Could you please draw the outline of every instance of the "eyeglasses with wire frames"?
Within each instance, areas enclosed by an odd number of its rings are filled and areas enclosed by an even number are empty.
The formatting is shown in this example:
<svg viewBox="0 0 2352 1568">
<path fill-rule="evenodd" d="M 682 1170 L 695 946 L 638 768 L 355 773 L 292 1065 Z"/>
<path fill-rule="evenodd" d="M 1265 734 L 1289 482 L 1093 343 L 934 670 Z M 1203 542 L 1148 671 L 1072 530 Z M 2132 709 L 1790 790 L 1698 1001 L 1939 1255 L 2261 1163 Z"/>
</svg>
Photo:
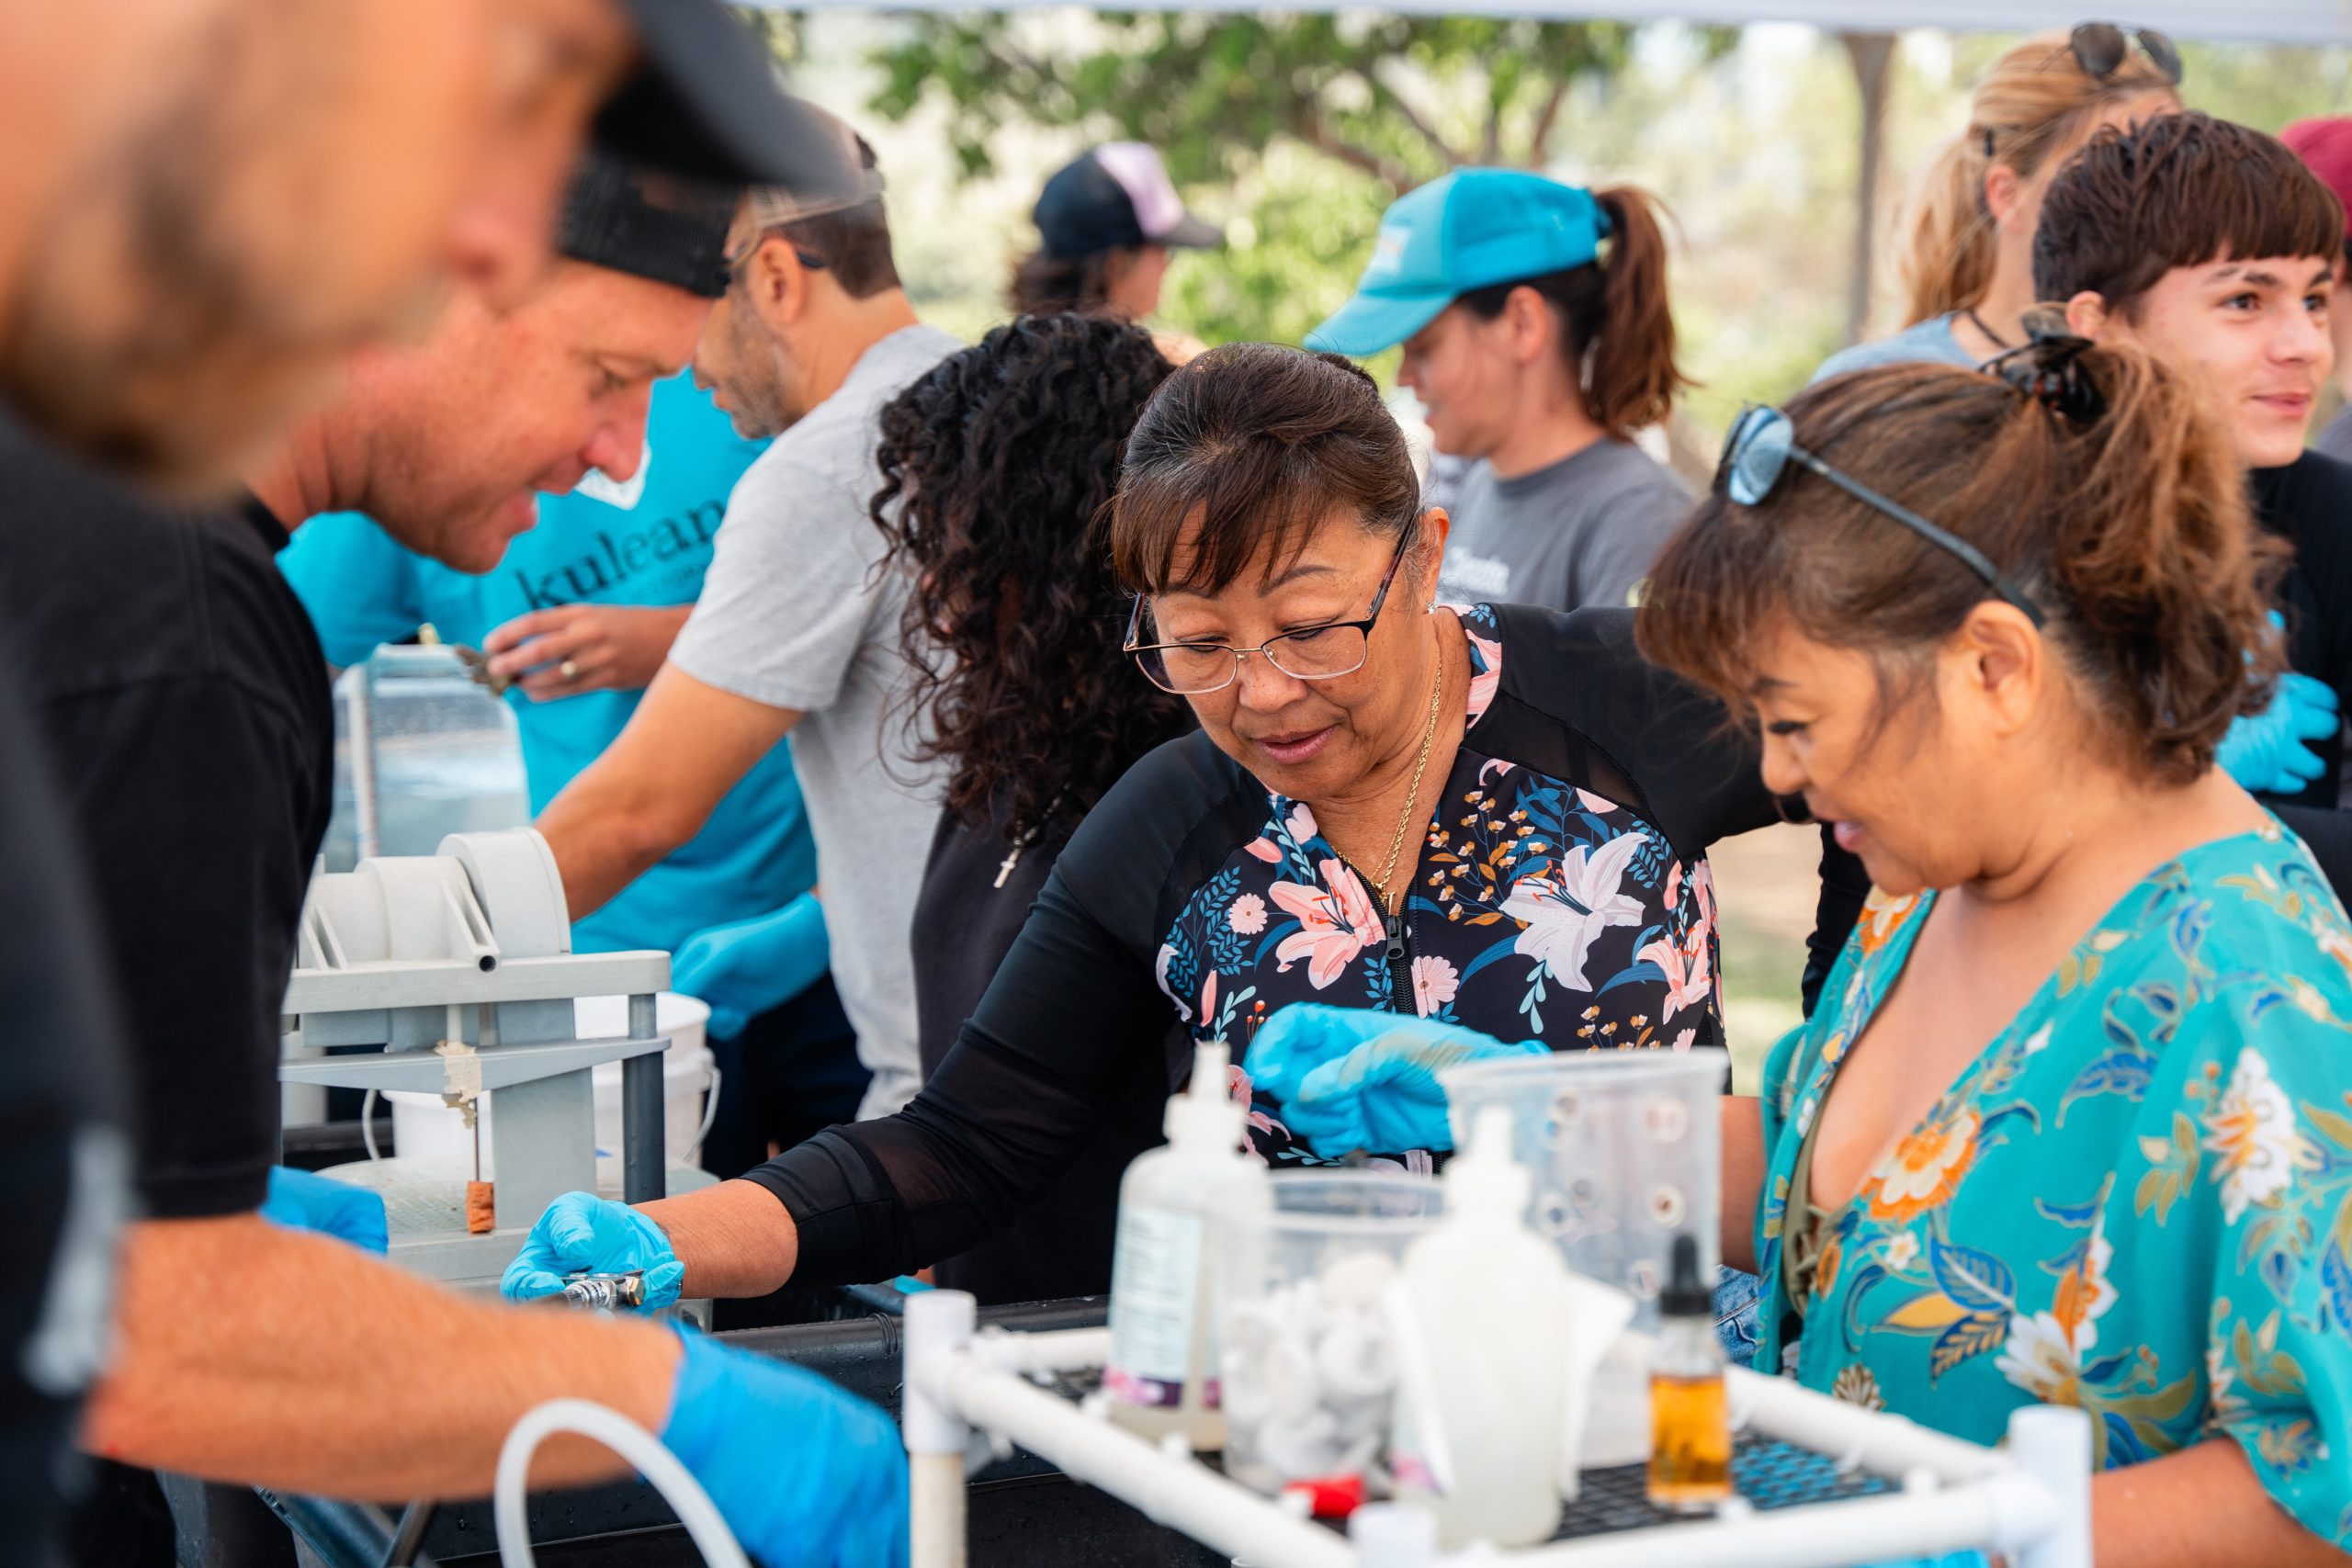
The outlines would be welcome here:
<svg viewBox="0 0 2352 1568">
<path fill-rule="evenodd" d="M 1154 685 L 1177 695 L 1196 695 L 1222 690 L 1238 680 L 1244 655 L 1260 654 L 1278 671 L 1302 681 L 1326 681 L 1354 672 L 1366 662 L 1370 635 L 1382 612 L 1405 554 L 1418 530 L 1415 525 L 1406 527 L 1363 619 L 1324 623 L 1282 634 L 1252 649 L 1200 641 L 1139 645 L 1146 596 L 1136 595 L 1123 648 Z"/>
<path fill-rule="evenodd" d="M 1759 505 L 1779 483 L 1792 461 L 1958 558 L 1984 581 L 1993 595 L 2019 610 L 2039 628 L 2045 625 L 2044 614 L 2022 590 L 2007 581 L 1996 565 L 1972 544 L 1836 468 L 1794 443 L 1793 426 L 1788 416 L 1776 407 L 1751 404 L 1745 407 L 1727 435 L 1715 482 L 1735 502 L 1749 507 Z"/>
<path fill-rule="evenodd" d="M 2103 82 L 2121 68 L 2135 43 L 2152 65 L 2176 86 L 2183 80 L 2184 67 L 2178 50 L 2166 34 L 2153 28 L 2133 27 L 2129 28 L 2109 22 L 2086 22 L 2073 28 L 2068 45 L 2075 60 L 2087 76 Z"/>
</svg>

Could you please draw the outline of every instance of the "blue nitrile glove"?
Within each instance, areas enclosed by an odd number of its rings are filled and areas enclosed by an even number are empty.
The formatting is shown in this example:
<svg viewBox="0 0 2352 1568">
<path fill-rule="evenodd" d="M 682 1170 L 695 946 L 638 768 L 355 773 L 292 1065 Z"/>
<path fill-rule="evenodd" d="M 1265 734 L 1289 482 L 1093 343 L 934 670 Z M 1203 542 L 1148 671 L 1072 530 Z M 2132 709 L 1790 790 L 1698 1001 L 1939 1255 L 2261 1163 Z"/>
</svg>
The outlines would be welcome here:
<svg viewBox="0 0 2352 1568">
<path fill-rule="evenodd" d="M 509 1300 L 525 1301 L 562 1293 L 570 1276 L 643 1272 L 644 1312 L 669 1306 L 678 1299 L 684 1271 L 667 1236 L 655 1223 L 630 1206 L 576 1190 L 558 1198 L 538 1219 L 501 1279 L 501 1292 Z"/>
<path fill-rule="evenodd" d="M 910 1551 L 907 1463 L 898 1428 L 888 1415 L 816 1373 L 760 1355 L 720 1346 L 698 1333 L 683 1329 L 684 1352 L 662 1440 L 699 1481 L 746 1551 L 767 1568 L 904 1568 Z"/>
<path fill-rule="evenodd" d="M 1440 1070 L 1470 1061 L 1545 1054 L 1546 1048 L 1535 1042 L 1506 1043 L 1463 1026 L 1379 1011 L 1301 1004 L 1281 1010 L 1257 1033 L 1244 1061 L 1252 1087 L 1278 1100 L 1283 1123 L 1320 1156 L 1336 1158 L 1358 1149 L 1383 1152 L 1452 1148 L 1445 1094 L 1435 1077 Z"/>
<path fill-rule="evenodd" d="M 2324 775 L 2324 763 L 2310 746 L 2335 734 L 2340 724 L 2338 696 L 2324 682 L 2290 671 L 2280 676 L 2274 700 L 2262 713 L 2235 718 L 2217 750 L 2217 761 L 2232 778 L 2252 792 L 2278 795 L 2296 795 Z"/>
<path fill-rule="evenodd" d="M 822 907 L 814 893 L 804 893 L 782 908 L 761 916 L 707 929 L 690 937 L 673 956 L 672 988 L 704 1001 L 712 1010 L 706 1032 L 713 1039 L 729 1040 L 741 1032 L 751 1018 L 795 998 L 824 975 L 829 965 L 829 945 Z"/>
<path fill-rule="evenodd" d="M 279 1166 L 269 1169 L 266 1198 L 258 1211 L 263 1218 L 290 1229 L 309 1231 L 341 1240 L 373 1254 L 385 1255 L 389 1247 L 388 1217 L 381 1194 L 303 1170 Z"/>
</svg>

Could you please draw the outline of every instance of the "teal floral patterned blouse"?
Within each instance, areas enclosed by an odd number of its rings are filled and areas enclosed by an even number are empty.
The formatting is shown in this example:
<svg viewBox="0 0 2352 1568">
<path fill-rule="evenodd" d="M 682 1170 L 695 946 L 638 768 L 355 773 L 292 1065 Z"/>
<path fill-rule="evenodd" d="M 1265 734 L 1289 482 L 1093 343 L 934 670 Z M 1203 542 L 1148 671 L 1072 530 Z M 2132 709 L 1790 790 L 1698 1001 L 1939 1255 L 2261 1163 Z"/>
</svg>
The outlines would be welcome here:
<svg viewBox="0 0 2352 1568">
<path fill-rule="evenodd" d="M 1780 1257 L 1798 1152 L 1845 1055 L 1900 974 L 1934 897 L 1871 898 L 1811 1022 L 1779 1043 L 1767 1066 L 1762 1116 L 1769 1162 L 1757 1239 L 1768 1296 L 1757 1367 L 1975 1441 L 1997 1441 L 2011 1410 L 2031 1402 L 2076 1404 L 2090 1412 L 2101 1467 L 2143 1462 L 2223 1432 L 2242 1445 L 2264 1487 L 2305 1527 L 2340 1546 L 2352 1540 L 2352 942 L 2343 908 L 2298 840 L 2276 826 L 2207 844 L 2160 868 L 2120 901 L 1838 1213 L 1829 1215 L 1809 1300 L 1791 1303 Z"/>
</svg>

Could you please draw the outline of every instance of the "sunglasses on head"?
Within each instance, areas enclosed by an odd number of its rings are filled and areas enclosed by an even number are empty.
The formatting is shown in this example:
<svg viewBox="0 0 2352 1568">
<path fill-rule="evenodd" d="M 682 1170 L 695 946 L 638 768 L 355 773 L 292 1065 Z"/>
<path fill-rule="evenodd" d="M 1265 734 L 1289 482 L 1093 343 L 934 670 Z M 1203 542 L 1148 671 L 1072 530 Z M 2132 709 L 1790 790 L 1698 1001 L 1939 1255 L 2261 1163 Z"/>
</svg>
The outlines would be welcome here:
<svg viewBox="0 0 2352 1568">
<path fill-rule="evenodd" d="M 2086 22 L 2073 28 L 2068 45 L 2075 60 L 2087 76 L 2104 82 L 2122 67 L 2135 43 L 2147 60 L 2176 86 L 2183 80 L 2183 64 L 2178 50 L 2166 34 L 2150 28 L 2124 28 L 2109 22 Z"/>
<path fill-rule="evenodd" d="M 1717 474 L 1716 485 L 1733 501 L 1748 507 L 1759 505 L 1779 484 L 1792 461 L 1958 558 L 1984 581 L 1993 595 L 2019 610 L 2039 628 L 2046 624 L 2041 611 L 2023 591 L 2008 581 L 1988 558 L 1970 543 L 1847 475 L 1796 444 L 1790 417 L 1775 407 L 1750 404 L 1744 409 L 1728 434 Z"/>
</svg>

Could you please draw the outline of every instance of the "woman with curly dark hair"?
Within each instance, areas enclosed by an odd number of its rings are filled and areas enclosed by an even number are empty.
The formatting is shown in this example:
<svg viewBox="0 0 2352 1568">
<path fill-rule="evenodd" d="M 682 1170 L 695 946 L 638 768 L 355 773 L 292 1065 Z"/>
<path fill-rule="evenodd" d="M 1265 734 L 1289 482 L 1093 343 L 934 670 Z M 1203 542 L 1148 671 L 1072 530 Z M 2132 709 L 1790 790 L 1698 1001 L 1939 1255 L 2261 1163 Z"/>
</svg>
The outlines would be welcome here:
<svg viewBox="0 0 2352 1568">
<path fill-rule="evenodd" d="M 1136 678 L 1121 649 L 1125 597 L 1113 572 L 1105 528 L 1125 443 L 1143 408 L 1171 369 L 1148 333 L 1115 317 L 1067 314 L 1017 318 L 911 385 L 881 414 L 878 461 L 885 483 L 871 510 L 912 583 L 902 634 L 913 673 L 909 698 L 930 759 L 946 769 L 945 804 L 914 915 L 919 1032 L 926 1077 L 942 1061 L 1006 954 L 1069 832 L 1136 759 L 1192 726 L 1183 702 Z M 1139 1058 L 1138 1070 L 1071 1170 L 1012 1227 L 939 1269 L 942 1280 L 992 1303 L 1097 1293 L 1108 1288 L 1117 1177 L 1133 1155 L 1157 1142 L 1168 1080 Z"/>
</svg>

